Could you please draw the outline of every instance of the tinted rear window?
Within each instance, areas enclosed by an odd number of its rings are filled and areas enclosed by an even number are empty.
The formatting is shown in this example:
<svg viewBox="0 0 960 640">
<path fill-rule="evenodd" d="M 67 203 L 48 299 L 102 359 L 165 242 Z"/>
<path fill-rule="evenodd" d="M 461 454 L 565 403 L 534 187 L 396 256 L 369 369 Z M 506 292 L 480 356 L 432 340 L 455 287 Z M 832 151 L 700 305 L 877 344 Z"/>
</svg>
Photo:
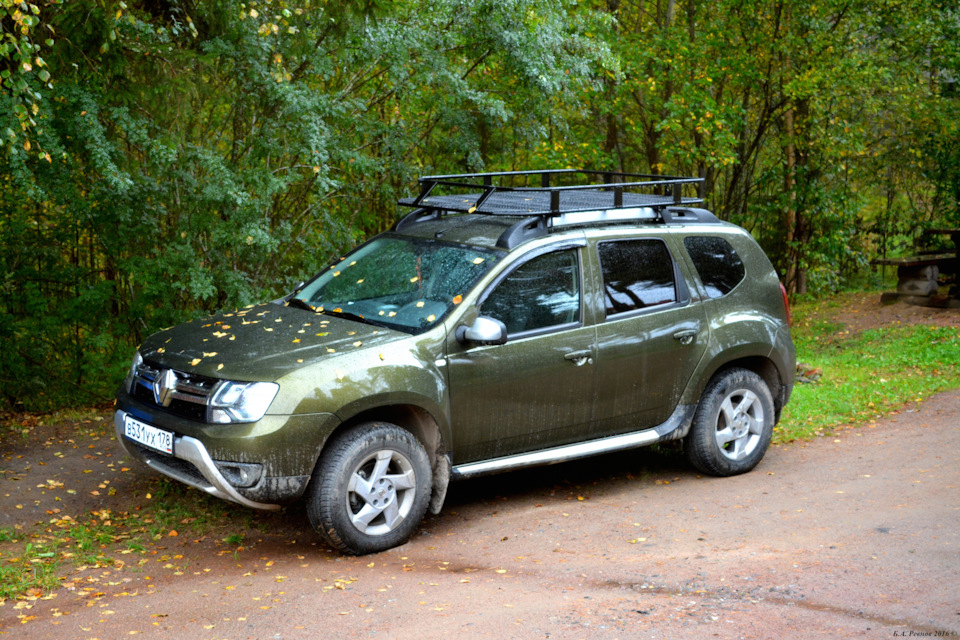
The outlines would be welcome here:
<svg viewBox="0 0 960 640">
<path fill-rule="evenodd" d="M 685 246 L 706 289 L 707 295 L 711 298 L 718 298 L 730 292 L 743 280 L 745 273 L 743 263 L 734 249 L 725 239 L 718 237 L 700 237 L 692 236 L 684 239 Z"/>
</svg>

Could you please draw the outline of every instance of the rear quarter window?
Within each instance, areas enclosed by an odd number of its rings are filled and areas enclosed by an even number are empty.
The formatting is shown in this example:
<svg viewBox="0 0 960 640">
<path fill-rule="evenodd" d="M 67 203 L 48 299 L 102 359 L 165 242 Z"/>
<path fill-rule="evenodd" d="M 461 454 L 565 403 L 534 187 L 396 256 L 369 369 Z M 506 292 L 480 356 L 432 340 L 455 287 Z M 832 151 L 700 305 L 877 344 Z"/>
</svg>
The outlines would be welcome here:
<svg viewBox="0 0 960 640">
<path fill-rule="evenodd" d="M 740 257 L 728 241 L 721 237 L 709 236 L 692 236 L 684 238 L 684 245 L 705 287 L 708 297 L 717 298 L 725 295 L 731 291 L 744 279 L 745 271 L 743 263 Z"/>
</svg>

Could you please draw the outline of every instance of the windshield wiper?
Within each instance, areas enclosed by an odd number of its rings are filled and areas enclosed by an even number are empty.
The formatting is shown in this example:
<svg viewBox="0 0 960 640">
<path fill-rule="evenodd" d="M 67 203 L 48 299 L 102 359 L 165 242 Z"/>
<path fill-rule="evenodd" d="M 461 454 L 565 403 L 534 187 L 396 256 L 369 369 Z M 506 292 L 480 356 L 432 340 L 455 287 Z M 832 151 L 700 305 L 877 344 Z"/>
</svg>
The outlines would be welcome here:
<svg viewBox="0 0 960 640">
<path fill-rule="evenodd" d="M 328 308 L 324 306 L 314 306 L 302 299 L 294 296 L 287 300 L 287 306 L 302 308 L 311 312 L 324 315 L 332 315 L 359 322 L 376 326 L 386 327 L 390 325 L 363 316 L 353 312 L 344 310 L 338 307 L 333 309 Z"/>
<path fill-rule="evenodd" d="M 380 324 L 368 319 L 361 315 L 349 311 L 345 311 L 340 308 L 330 309 L 325 307 L 321 310 L 317 310 L 318 313 L 329 315 L 334 315 L 364 323 L 380 326 Z"/>
<path fill-rule="evenodd" d="M 287 300 L 287 306 L 292 306 L 304 309 L 316 313 L 317 309 L 304 300 L 300 298 L 294 296 Z"/>
</svg>

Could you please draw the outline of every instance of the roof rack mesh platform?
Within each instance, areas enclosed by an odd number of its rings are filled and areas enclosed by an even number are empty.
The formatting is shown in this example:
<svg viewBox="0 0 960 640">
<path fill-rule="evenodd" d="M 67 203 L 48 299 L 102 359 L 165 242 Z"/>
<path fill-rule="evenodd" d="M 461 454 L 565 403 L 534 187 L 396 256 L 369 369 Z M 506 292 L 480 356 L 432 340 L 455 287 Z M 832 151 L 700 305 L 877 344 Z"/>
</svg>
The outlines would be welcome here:
<svg viewBox="0 0 960 640">
<path fill-rule="evenodd" d="M 503 172 L 428 176 L 420 178 L 420 195 L 399 200 L 399 204 L 416 208 L 427 208 L 446 213 L 476 213 L 492 215 L 553 217 L 577 212 L 643 208 L 658 210 L 668 207 L 693 205 L 703 202 L 700 192 L 704 179 L 568 169 L 560 170 Z M 536 186 L 512 186 L 517 183 L 526 184 L 538 176 L 540 185 Z M 695 196 L 683 196 L 684 186 L 696 192 Z"/>
<path fill-rule="evenodd" d="M 518 220 L 502 233 L 497 242 L 498 247 L 509 249 L 549 233 L 551 229 L 560 226 L 639 221 L 668 223 L 677 221 L 718 222 L 717 218 L 705 210 L 682 208 L 703 202 L 701 194 L 703 179 L 566 169 L 560 170 L 504 172 L 427 176 L 420 179 L 420 192 L 417 197 L 400 199 L 398 204 L 416 208 L 394 226 L 394 230 L 401 231 L 419 223 L 437 220 L 450 213 L 482 214 L 514 217 Z M 684 186 L 697 192 L 695 197 L 683 195 Z M 527 186 L 532 180 L 539 177 L 539 186 Z"/>
</svg>

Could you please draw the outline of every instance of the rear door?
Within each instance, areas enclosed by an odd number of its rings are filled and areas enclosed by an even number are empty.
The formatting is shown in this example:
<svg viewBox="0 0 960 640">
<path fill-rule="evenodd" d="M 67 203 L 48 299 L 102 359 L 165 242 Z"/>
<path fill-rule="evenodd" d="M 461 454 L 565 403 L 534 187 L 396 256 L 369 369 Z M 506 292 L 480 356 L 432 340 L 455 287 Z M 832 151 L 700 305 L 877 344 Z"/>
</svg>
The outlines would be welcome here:
<svg viewBox="0 0 960 640">
<path fill-rule="evenodd" d="M 666 421 L 674 411 L 706 347 L 709 330 L 702 302 L 692 295 L 663 229 L 654 231 L 638 231 L 634 236 L 606 236 L 590 244 L 596 285 L 601 292 L 598 302 L 600 319 L 597 326 L 597 399 L 595 407 L 596 434 L 610 435 L 654 427 Z"/>
</svg>

